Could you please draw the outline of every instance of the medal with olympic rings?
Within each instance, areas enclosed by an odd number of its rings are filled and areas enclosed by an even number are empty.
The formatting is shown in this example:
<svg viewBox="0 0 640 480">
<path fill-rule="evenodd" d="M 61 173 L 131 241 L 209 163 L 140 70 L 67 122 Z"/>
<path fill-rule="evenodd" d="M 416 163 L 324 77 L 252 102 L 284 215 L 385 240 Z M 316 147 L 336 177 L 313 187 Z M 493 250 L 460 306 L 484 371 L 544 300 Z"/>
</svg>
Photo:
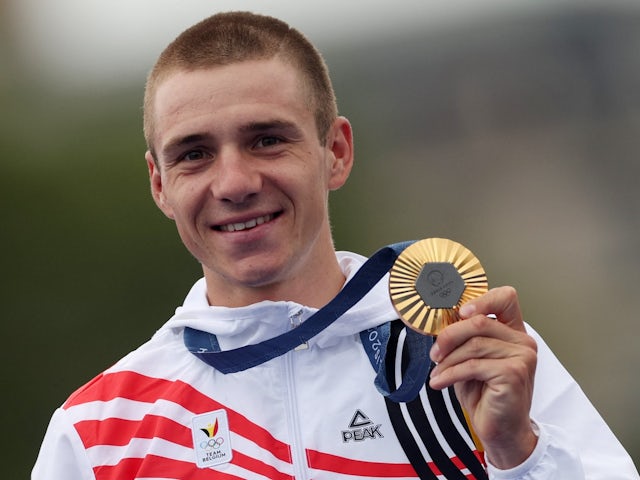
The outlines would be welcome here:
<svg viewBox="0 0 640 480">
<path fill-rule="evenodd" d="M 462 304 L 487 292 L 488 288 L 487 276 L 481 264 L 472 252 L 462 245 L 451 240 L 440 238 L 428 238 L 413 243 L 399 255 L 390 271 L 389 284 L 390 298 L 400 318 L 406 325 L 420 333 L 437 336 L 443 328 L 459 320 L 458 309 Z"/>
</svg>

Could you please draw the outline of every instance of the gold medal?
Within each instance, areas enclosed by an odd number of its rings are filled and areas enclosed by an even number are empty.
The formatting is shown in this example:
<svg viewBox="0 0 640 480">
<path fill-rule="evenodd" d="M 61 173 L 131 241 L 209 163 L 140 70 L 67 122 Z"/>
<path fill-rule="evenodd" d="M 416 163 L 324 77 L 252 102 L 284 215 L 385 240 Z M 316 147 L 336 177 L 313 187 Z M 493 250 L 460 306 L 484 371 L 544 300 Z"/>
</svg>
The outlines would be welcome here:
<svg viewBox="0 0 640 480">
<path fill-rule="evenodd" d="M 458 309 L 462 304 L 487 292 L 488 288 L 487 276 L 481 264 L 472 252 L 459 243 L 444 238 L 431 238 L 414 242 L 399 255 L 390 271 L 389 288 L 391 300 L 402 321 L 411 328 L 425 334 L 436 335 L 445 327 L 459 320 Z"/>
</svg>

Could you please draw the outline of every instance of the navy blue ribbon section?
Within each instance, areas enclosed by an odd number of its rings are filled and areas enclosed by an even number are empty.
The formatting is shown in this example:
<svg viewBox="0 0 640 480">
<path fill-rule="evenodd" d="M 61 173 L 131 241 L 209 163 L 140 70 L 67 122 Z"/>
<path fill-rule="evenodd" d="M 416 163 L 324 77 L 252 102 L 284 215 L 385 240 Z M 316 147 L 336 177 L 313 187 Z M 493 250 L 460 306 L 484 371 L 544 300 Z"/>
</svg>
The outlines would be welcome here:
<svg viewBox="0 0 640 480">
<path fill-rule="evenodd" d="M 390 269 L 400 253 L 414 242 L 409 241 L 394 244 L 381 248 L 368 259 L 333 300 L 297 327 L 285 333 L 259 343 L 221 352 L 215 335 L 188 327 L 185 328 L 184 341 L 189 351 L 206 363 L 225 374 L 243 371 L 280 356 L 307 342 L 330 325 L 359 301 Z M 364 341 L 370 331 L 361 333 L 363 344 L 374 368 L 377 372 L 376 386 L 384 395 L 396 401 L 408 401 L 413 399 L 426 380 L 429 365 L 428 354 L 432 342 L 432 338 L 407 329 L 406 348 L 409 348 L 410 363 L 405 373 L 402 385 L 391 393 L 384 370 L 384 355 L 388 338 L 388 332 L 379 358 L 370 343 Z M 380 331 L 380 339 L 384 338 L 384 325 L 373 330 Z"/>
<path fill-rule="evenodd" d="M 429 355 L 430 350 L 434 342 L 434 338 L 405 327 L 406 337 L 403 344 L 403 354 L 408 360 L 408 365 L 402 373 L 402 380 L 400 385 L 396 390 L 390 386 L 387 377 L 385 360 L 387 353 L 387 347 L 390 336 L 390 323 L 386 323 L 377 327 L 369 329 L 360 333 L 361 341 L 372 365 L 377 374 L 374 384 L 380 393 L 391 400 L 397 402 L 408 402 L 414 399 L 425 384 L 429 372 L 431 361 Z"/>
</svg>

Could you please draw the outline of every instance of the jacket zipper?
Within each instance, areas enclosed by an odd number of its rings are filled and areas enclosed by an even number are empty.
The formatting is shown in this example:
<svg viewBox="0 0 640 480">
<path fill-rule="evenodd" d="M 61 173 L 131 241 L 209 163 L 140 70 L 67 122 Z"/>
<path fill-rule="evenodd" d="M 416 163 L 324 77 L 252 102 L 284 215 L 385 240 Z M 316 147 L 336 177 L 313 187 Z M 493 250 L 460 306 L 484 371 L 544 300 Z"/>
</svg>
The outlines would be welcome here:
<svg viewBox="0 0 640 480">
<path fill-rule="evenodd" d="M 303 313 L 303 309 L 301 309 L 289 316 L 290 323 L 291 325 L 291 329 L 294 329 L 299 326 L 302 322 L 301 317 Z M 308 343 L 305 342 L 297 346 L 294 350 L 297 351 L 301 350 L 309 348 L 308 347 Z"/>
<path fill-rule="evenodd" d="M 302 439 L 301 426 L 298 409 L 298 404 L 296 396 L 296 387 L 294 373 L 294 357 L 297 353 L 297 350 L 307 348 L 307 344 L 303 344 L 283 356 L 286 382 L 286 399 L 287 403 L 286 408 L 286 412 L 288 424 L 290 431 L 292 461 L 294 478 L 297 480 L 308 480 L 306 464 L 306 455 Z M 300 318 L 302 309 L 289 317 L 293 329 L 300 324 Z"/>
</svg>

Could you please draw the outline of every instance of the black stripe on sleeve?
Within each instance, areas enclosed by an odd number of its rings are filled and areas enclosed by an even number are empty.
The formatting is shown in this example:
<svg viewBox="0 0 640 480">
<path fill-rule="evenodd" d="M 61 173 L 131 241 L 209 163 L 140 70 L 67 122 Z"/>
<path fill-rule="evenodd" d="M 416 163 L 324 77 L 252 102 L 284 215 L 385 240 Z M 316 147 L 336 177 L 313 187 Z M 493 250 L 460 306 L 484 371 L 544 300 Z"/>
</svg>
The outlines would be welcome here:
<svg viewBox="0 0 640 480">
<path fill-rule="evenodd" d="M 443 475 L 449 480 L 468 480 L 467 478 L 452 461 L 441 445 L 426 414 L 420 394 L 414 399 L 406 404 L 408 413 L 413 424 L 428 452 L 432 461 Z M 407 350 L 403 349 L 401 364 L 401 371 L 403 375 L 408 365 L 409 361 Z"/>
<path fill-rule="evenodd" d="M 447 442 L 456 455 L 475 477 L 478 480 L 488 480 L 487 474 L 484 467 L 471 449 L 454 424 L 452 420 L 446 405 L 443 392 L 436 391 L 432 389 L 427 385 L 427 394 L 433 411 L 439 413 L 435 415 L 440 430 Z M 461 424 L 468 428 L 461 409 L 454 393 L 453 387 L 448 392 L 451 399 L 452 405 L 457 405 L 456 414 L 459 412 L 462 417 Z M 467 429 L 470 439 L 471 436 Z"/>
<path fill-rule="evenodd" d="M 442 474 L 449 480 L 468 480 L 466 476 L 456 466 L 449 457 L 440 444 L 435 434 L 427 416 L 421 398 L 419 397 L 407 404 L 407 408 L 413 423 L 422 440 L 427 447 L 428 452 L 431 456 L 433 461 Z"/>
<path fill-rule="evenodd" d="M 437 477 L 428 465 L 429 459 L 425 459 L 405 420 L 400 403 L 392 401 L 385 397 L 385 401 L 388 413 L 391 420 L 394 431 L 408 459 L 421 480 L 437 480 Z M 391 330 L 385 361 L 385 368 L 389 384 L 391 388 L 395 388 L 397 384 L 395 374 L 395 368 L 398 338 L 399 334 L 402 329 L 402 324 L 394 321 L 391 325 Z"/>
<path fill-rule="evenodd" d="M 387 410 L 389 415 L 396 435 L 408 459 L 421 480 L 437 480 L 437 476 L 433 472 L 428 464 L 428 460 L 425 459 L 416 442 L 405 421 L 399 404 L 388 399 L 385 399 Z"/>
<path fill-rule="evenodd" d="M 388 413 L 397 437 L 410 462 L 422 480 L 437 480 L 437 472 L 449 480 L 468 480 L 468 478 L 448 455 L 440 441 L 449 448 L 457 458 L 476 480 L 489 480 L 485 468 L 466 439 L 473 441 L 463 413 L 452 386 L 445 392 L 433 390 L 428 385 L 428 380 L 418 396 L 413 400 L 404 404 L 398 403 L 385 398 Z M 385 369 L 390 388 L 395 389 L 401 382 L 401 378 L 396 378 L 396 370 L 399 361 L 401 377 L 405 374 L 409 362 L 408 353 L 400 343 L 400 335 L 406 327 L 399 321 L 391 322 L 391 331 L 385 359 Z M 441 436 L 439 440 L 437 435 L 426 411 L 427 407 L 424 402 L 428 402 Z M 451 407 L 446 406 L 445 393 L 450 397 Z M 460 426 L 453 421 L 453 416 L 457 416 Z M 399 348 L 403 353 L 399 359 Z"/>
</svg>

